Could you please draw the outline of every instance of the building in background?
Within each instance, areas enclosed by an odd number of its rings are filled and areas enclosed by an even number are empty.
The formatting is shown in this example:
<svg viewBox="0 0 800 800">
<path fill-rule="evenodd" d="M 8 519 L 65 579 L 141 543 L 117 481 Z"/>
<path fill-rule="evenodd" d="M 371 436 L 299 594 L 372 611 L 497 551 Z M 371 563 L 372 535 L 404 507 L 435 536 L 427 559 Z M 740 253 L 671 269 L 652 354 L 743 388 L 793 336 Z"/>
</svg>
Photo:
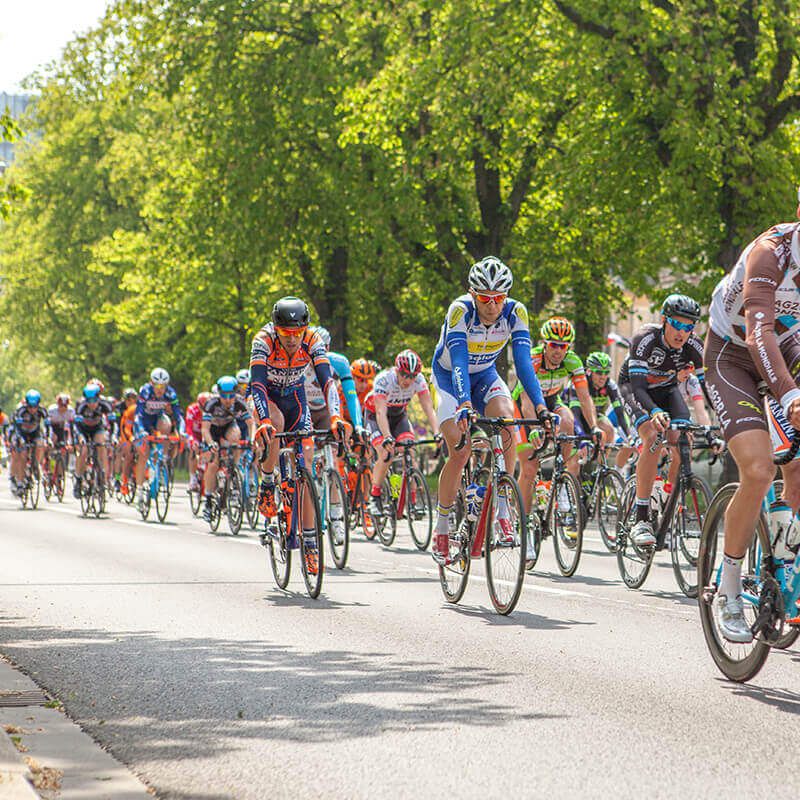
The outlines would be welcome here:
<svg viewBox="0 0 800 800">
<path fill-rule="evenodd" d="M 25 112 L 32 100 L 32 95 L 17 95 L 0 92 L 0 112 L 5 112 L 7 109 L 13 119 L 19 119 Z M 19 142 L 13 143 L 0 140 L 0 175 L 11 164 L 14 158 L 14 148 Z"/>
</svg>

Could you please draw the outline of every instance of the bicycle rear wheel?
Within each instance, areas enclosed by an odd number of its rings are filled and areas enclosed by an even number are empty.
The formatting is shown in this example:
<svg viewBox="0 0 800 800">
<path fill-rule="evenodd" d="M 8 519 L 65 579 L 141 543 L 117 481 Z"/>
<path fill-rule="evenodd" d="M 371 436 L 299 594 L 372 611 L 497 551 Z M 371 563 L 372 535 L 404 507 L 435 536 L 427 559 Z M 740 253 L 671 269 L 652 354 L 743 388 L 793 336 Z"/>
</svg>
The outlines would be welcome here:
<svg viewBox="0 0 800 800">
<path fill-rule="evenodd" d="M 731 643 L 724 638 L 718 628 L 714 606 L 717 601 L 718 584 L 724 548 L 724 515 L 738 484 L 727 484 L 719 489 L 711 501 L 704 520 L 698 555 L 698 582 L 701 587 L 699 609 L 705 640 L 713 660 L 722 673 L 731 681 L 742 682 L 752 679 L 763 666 L 769 654 L 769 644 L 760 636 L 750 643 Z M 746 617 L 751 624 L 755 621 L 758 609 L 757 601 L 760 591 L 760 579 L 762 554 L 771 559 L 771 550 L 767 520 L 762 512 L 756 526 L 754 546 L 750 548 L 743 567 L 744 605 Z"/>
<path fill-rule="evenodd" d="M 288 546 L 288 534 L 285 515 L 280 498 L 278 498 L 280 510 L 276 518 L 276 527 L 262 535 L 266 539 L 271 569 L 278 588 L 285 589 L 288 584 L 290 576 L 292 551 Z"/>
<path fill-rule="evenodd" d="M 216 532 L 218 529 L 220 524 L 222 513 L 222 507 L 225 499 L 224 490 L 221 493 L 219 487 L 211 497 L 211 513 L 209 523 L 211 531 Z"/>
<path fill-rule="evenodd" d="M 196 518 L 199 514 L 202 506 L 202 496 L 200 490 L 193 490 L 189 489 L 188 492 L 191 512 Z"/>
<path fill-rule="evenodd" d="M 617 533 L 616 552 L 619 571 L 624 583 L 628 588 L 637 589 L 643 584 L 649 572 L 654 557 L 655 547 L 640 547 L 635 545 L 630 535 L 630 531 L 635 523 L 635 507 L 636 487 L 635 478 L 631 478 L 625 488 L 622 500 L 620 518 Z"/>
<path fill-rule="evenodd" d="M 239 471 L 234 467 L 231 472 L 226 488 L 227 494 L 227 499 L 226 508 L 229 527 L 232 534 L 237 535 L 241 528 L 243 517 L 243 503 L 241 477 Z"/>
<path fill-rule="evenodd" d="M 383 512 L 376 524 L 378 535 L 382 544 L 386 547 L 390 547 L 393 543 L 396 537 L 397 521 L 396 506 L 388 479 L 384 481 L 381 490 L 381 497 Z"/>
<path fill-rule="evenodd" d="M 326 530 L 333 560 L 338 569 L 345 569 L 349 550 L 349 522 L 346 504 L 346 496 L 342 479 L 338 471 L 330 467 L 325 473 L 326 488 L 323 495 L 325 508 L 324 513 Z"/>
<path fill-rule="evenodd" d="M 365 469 L 360 474 L 356 493 L 359 499 L 360 507 L 360 515 L 362 531 L 368 540 L 372 540 L 375 538 L 377 531 L 375 523 L 368 511 L 367 505 L 371 487 L 371 470 Z"/>
<path fill-rule="evenodd" d="M 83 516 L 88 516 L 92 509 L 92 487 L 91 483 L 92 477 L 92 465 L 89 465 L 91 468 L 84 473 L 81 480 L 80 497 L 80 501 L 81 511 Z"/>
<path fill-rule="evenodd" d="M 149 479 L 145 478 L 142 484 L 140 494 L 139 511 L 144 521 L 148 519 L 152 500 L 151 493 L 151 485 Z"/>
<path fill-rule="evenodd" d="M 309 502 L 314 519 L 312 527 L 308 527 L 309 533 L 313 528 L 313 536 L 307 538 L 304 530 L 300 530 L 300 539 L 301 569 L 308 594 L 313 600 L 319 596 L 321 590 L 324 570 L 324 547 L 321 512 L 317 495 L 310 473 L 305 469 L 300 469 L 298 473 L 297 486 L 298 512 L 302 522 L 304 517 L 303 510 L 305 504 Z M 316 574 L 309 569 L 309 561 L 313 560 L 314 553 L 316 553 Z M 300 524 L 300 528 L 305 529 L 307 524 Z"/>
<path fill-rule="evenodd" d="M 58 499 L 59 503 L 63 503 L 65 488 L 65 483 L 66 465 L 63 457 L 60 452 L 55 461 L 53 477 L 54 475 L 54 492 Z"/>
<path fill-rule="evenodd" d="M 54 487 L 53 474 L 53 468 L 51 468 L 50 457 L 48 456 L 45 461 L 46 465 L 45 470 L 42 476 L 42 487 L 45 498 L 49 503 L 53 494 Z"/>
<path fill-rule="evenodd" d="M 616 548 L 616 535 L 620 514 L 624 485 L 622 478 L 616 470 L 607 472 L 600 478 L 596 504 L 596 515 L 599 531 L 604 545 L 610 552 L 614 552 Z"/>
<path fill-rule="evenodd" d="M 96 464 L 92 474 L 92 492 L 93 494 L 92 511 L 97 519 L 105 510 L 106 495 L 105 492 L 105 481 L 103 473 Z"/>
<path fill-rule="evenodd" d="M 554 549 L 559 570 L 566 577 L 571 577 L 575 572 L 581 557 L 584 519 L 579 484 L 575 477 L 566 471 L 554 479 L 552 489 L 554 496 L 550 509 L 549 527 L 553 538 Z"/>
<path fill-rule="evenodd" d="M 517 604 L 523 586 L 527 538 L 526 520 L 519 488 L 515 479 L 510 474 L 502 474 L 496 483 L 492 495 L 492 508 L 487 523 L 485 550 L 487 581 L 490 598 L 497 612 L 503 615 L 509 614 Z"/>
<path fill-rule="evenodd" d="M 428 547 L 432 538 L 433 522 L 433 512 L 429 489 L 422 473 L 419 469 L 413 468 L 408 475 L 406 499 L 406 514 L 411 535 L 416 547 L 421 551 L 425 551 Z"/>
<path fill-rule="evenodd" d="M 250 529 L 254 531 L 260 529 L 260 516 L 258 510 L 258 503 L 259 481 L 255 467 L 251 465 L 244 471 L 243 487 L 246 491 L 246 499 L 245 512 Z"/>
<path fill-rule="evenodd" d="M 37 509 L 40 497 L 41 479 L 38 463 L 34 460 L 31 466 L 31 476 L 29 500 L 32 509 Z"/>
<path fill-rule="evenodd" d="M 670 529 L 670 546 L 672 565 L 676 580 L 682 592 L 689 598 L 696 598 L 698 594 L 697 573 L 698 555 L 703 522 L 711 500 L 711 493 L 706 483 L 697 476 L 692 475 L 687 487 L 679 482 L 681 495 L 673 513 Z"/>
</svg>

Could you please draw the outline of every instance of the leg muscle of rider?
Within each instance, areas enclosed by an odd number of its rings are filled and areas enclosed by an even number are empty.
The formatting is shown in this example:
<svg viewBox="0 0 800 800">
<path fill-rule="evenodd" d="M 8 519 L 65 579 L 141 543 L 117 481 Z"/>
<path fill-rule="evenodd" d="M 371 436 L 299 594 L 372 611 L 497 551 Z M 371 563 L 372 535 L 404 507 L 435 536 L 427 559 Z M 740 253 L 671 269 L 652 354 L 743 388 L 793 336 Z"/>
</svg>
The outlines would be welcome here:
<svg viewBox="0 0 800 800">
<path fill-rule="evenodd" d="M 653 420 L 645 421 L 639 428 L 638 432 L 642 442 L 642 447 L 639 459 L 636 466 L 636 498 L 646 500 L 650 498 L 654 481 L 657 473 L 657 469 L 660 452 L 660 447 L 654 452 L 650 451 L 657 438 L 657 431 Z"/>
</svg>

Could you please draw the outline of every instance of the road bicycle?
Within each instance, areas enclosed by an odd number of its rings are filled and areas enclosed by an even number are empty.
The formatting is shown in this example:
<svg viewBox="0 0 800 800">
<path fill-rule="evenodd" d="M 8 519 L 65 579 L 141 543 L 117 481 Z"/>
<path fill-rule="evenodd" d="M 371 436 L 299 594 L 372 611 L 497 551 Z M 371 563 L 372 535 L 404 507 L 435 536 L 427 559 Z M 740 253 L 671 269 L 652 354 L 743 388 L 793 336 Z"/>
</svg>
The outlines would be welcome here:
<svg viewBox="0 0 800 800">
<path fill-rule="evenodd" d="M 87 457 L 85 471 L 81 477 L 80 490 L 80 503 L 82 515 L 86 517 L 92 515 L 97 519 L 106 511 L 107 495 L 106 479 L 98 453 L 98 444 L 89 439 L 85 444 L 87 448 Z"/>
<path fill-rule="evenodd" d="M 142 490 L 140 494 L 139 511 L 144 521 L 148 518 L 152 505 L 155 504 L 157 518 L 159 522 L 164 522 L 168 511 L 171 494 L 171 459 L 168 445 L 180 441 L 180 435 L 166 435 L 150 434 L 143 438 L 150 444 Z"/>
<path fill-rule="evenodd" d="M 279 588 L 285 589 L 289 581 L 291 569 L 292 552 L 299 549 L 302 574 L 307 592 L 312 599 L 316 599 L 321 591 L 324 569 L 324 548 L 322 516 L 313 478 L 305 463 L 302 446 L 303 438 L 323 435 L 328 432 L 321 429 L 280 433 L 276 433 L 274 438 L 285 444 L 280 449 L 278 463 L 281 482 L 275 484 L 275 499 L 278 512 L 273 522 L 267 521 L 265 532 L 260 536 L 261 544 L 267 548 L 273 576 Z M 265 448 L 261 461 L 266 460 L 269 448 Z M 306 527 L 309 514 L 313 519 L 310 526 Z"/>
<path fill-rule="evenodd" d="M 584 478 L 581 482 L 583 506 L 587 519 L 595 518 L 604 545 L 611 552 L 615 552 L 616 544 L 616 531 L 625 483 L 617 468 L 609 466 L 607 458 L 609 451 L 613 452 L 617 448 L 612 446 L 601 449 L 597 458 L 591 461 L 592 469 L 588 463 L 583 471 Z"/>
<path fill-rule="evenodd" d="M 561 446 L 568 443 L 579 445 L 585 442 L 592 443 L 592 437 L 582 434 L 575 435 L 559 434 L 555 437 L 547 436 L 546 441 L 552 445 L 554 458 L 552 477 L 544 491 L 539 491 L 539 484 L 531 506 L 531 512 L 528 518 L 529 536 L 532 543 L 532 557 L 527 560 L 526 568 L 529 572 L 534 569 L 540 555 L 543 540 L 552 536 L 557 565 L 562 575 L 568 578 L 575 573 L 581 557 L 583 536 L 587 514 L 581 496 L 581 489 L 578 480 L 568 471 Z M 527 457 L 528 459 L 541 458 L 538 450 Z"/>
<path fill-rule="evenodd" d="M 368 504 L 372 483 L 372 474 L 369 456 L 370 446 L 364 443 L 357 443 L 351 452 L 346 453 L 344 458 L 345 468 L 345 479 L 348 498 L 349 523 L 351 530 L 359 526 L 368 540 L 373 540 L 377 532 L 376 526 L 368 509 Z"/>
<path fill-rule="evenodd" d="M 40 467 L 35 455 L 36 443 L 25 443 L 18 448 L 26 453 L 26 465 L 19 495 L 22 508 L 28 507 L 32 509 L 37 509 L 39 500 L 41 484 Z"/>
<path fill-rule="evenodd" d="M 433 508 L 429 490 L 423 473 L 414 464 L 412 454 L 415 448 L 439 443 L 438 439 L 425 439 L 414 441 L 397 441 L 394 446 L 402 451 L 393 459 L 387 479 L 388 483 L 388 505 L 383 506 L 387 521 L 385 525 L 377 525 L 382 543 L 388 547 L 393 543 L 398 519 L 407 519 L 411 535 L 415 545 L 420 551 L 425 551 L 430 544 L 433 527 Z"/>
<path fill-rule="evenodd" d="M 350 534 L 350 516 L 347 505 L 347 492 L 338 468 L 338 458 L 344 455 L 344 447 L 330 431 L 314 438 L 317 449 L 314 456 L 313 471 L 320 508 L 323 527 L 327 538 L 334 563 L 338 569 L 344 569 L 348 558 Z M 338 452 L 334 455 L 333 447 L 336 443 Z"/>
<path fill-rule="evenodd" d="M 258 509 L 258 498 L 259 480 L 258 471 L 254 463 L 254 453 L 252 443 L 248 444 L 240 458 L 238 467 L 241 480 L 243 508 L 246 519 L 251 530 L 255 531 L 260 528 L 260 517 Z"/>
<path fill-rule="evenodd" d="M 487 582 L 491 602 L 498 613 L 504 615 L 511 613 L 519 600 L 523 584 L 527 539 L 527 525 L 520 492 L 516 479 L 506 471 L 502 434 L 510 435 L 512 429 L 519 425 L 542 426 L 538 420 L 494 417 L 479 417 L 474 421 L 489 428 L 492 447 L 486 487 L 472 484 L 468 487 L 468 493 L 457 502 L 463 509 L 463 515 L 455 530 L 447 535 L 447 554 L 444 559 L 435 556 L 438 565 L 440 584 L 446 600 L 451 603 L 459 602 L 467 586 L 472 559 L 485 557 Z M 466 440 L 465 435 L 457 447 L 463 447 Z M 439 552 L 445 549 L 437 546 Z"/>
<path fill-rule="evenodd" d="M 673 571 L 679 587 L 687 597 L 696 598 L 698 593 L 697 568 L 701 529 L 711 500 L 711 492 L 705 481 L 694 473 L 692 467 L 692 449 L 708 449 L 712 445 L 707 441 L 692 441 L 690 434 L 699 434 L 707 438 L 712 432 L 719 431 L 718 427 L 703 426 L 680 420 L 673 420 L 668 428 L 678 432 L 677 450 L 680 463 L 678 479 L 661 510 L 656 510 L 651 497 L 651 519 L 655 532 L 656 544 L 647 546 L 636 545 L 630 534 L 635 522 L 636 477 L 630 479 L 623 494 L 622 509 L 617 530 L 616 553 L 619 571 L 625 585 L 632 589 L 640 588 L 648 575 L 656 552 L 669 547 Z M 660 435 L 652 448 L 653 452 L 663 444 Z"/>
<path fill-rule="evenodd" d="M 252 446 L 249 441 L 243 440 L 234 445 L 226 444 L 220 444 L 218 448 L 219 467 L 217 473 L 216 490 L 209 495 L 209 500 L 211 507 L 211 516 L 209 520 L 209 524 L 212 531 L 217 531 L 221 520 L 222 514 L 226 514 L 230 531 L 234 535 L 238 535 L 243 521 L 244 511 L 241 474 L 236 463 L 237 453 L 243 450 L 248 451 Z M 203 445 L 204 450 L 210 450 L 209 445 Z"/>
<path fill-rule="evenodd" d="M 54 496 L 59 503 L 63 502 L 68 464 L 68 446 L 64 444 L 58 444 L 48 448 L 45 458 L 45 470 L 42 476 L 42 485 L 45 497 L 49 502 Z"/>
</svg>

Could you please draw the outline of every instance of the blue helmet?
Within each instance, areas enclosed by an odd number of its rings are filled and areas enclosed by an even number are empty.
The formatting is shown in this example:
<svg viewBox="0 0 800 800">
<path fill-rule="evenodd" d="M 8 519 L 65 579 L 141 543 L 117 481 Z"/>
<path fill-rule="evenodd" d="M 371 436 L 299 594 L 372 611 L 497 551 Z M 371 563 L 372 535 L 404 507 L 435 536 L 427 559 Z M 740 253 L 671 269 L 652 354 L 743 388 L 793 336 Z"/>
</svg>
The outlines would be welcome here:
<svg viewBox="0 0 800 800">
<path fill-rule="evenodd" d="M 83 389 L 83 395 L 86 400 L 93 401 L 99 399 L 100 395 L 100 388 L 95 382 L 90 382 L 85 385 Z"/>
<path fill-rule="evenodd" d="M 217 384 L 220 394 L 236 393 L 237 385 L 237 379 L 233 376 L 227 375 L 218 379 Z"/>
<path fill-rule="evenodd" d="M 25 401 L 27 405 L 32 406 L 38 406 L 41 399 L 41 395 L 39 391 L 34 389 L 29 389 L 25 395 Z"/>
</svg>

